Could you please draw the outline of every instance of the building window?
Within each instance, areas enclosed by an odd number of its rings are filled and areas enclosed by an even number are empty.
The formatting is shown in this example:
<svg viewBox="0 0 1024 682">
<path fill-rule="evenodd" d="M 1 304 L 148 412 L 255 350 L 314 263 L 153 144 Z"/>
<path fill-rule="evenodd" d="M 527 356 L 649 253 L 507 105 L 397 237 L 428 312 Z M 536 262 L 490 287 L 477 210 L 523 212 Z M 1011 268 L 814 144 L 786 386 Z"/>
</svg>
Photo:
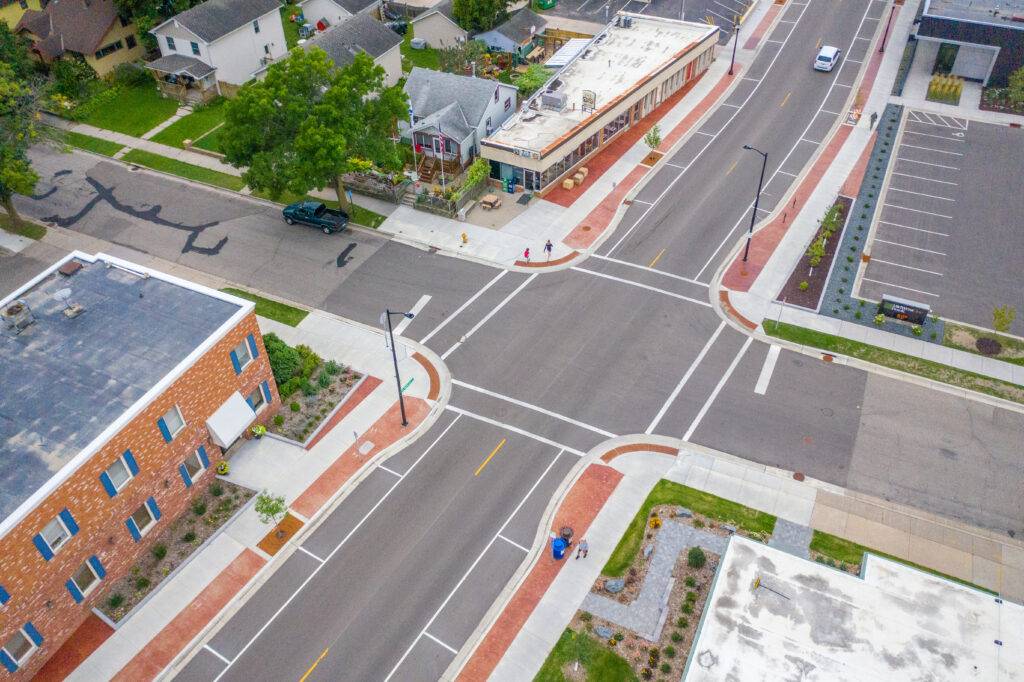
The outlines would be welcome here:
<svg viewBox="0 0 1024 682">
<path fill-rule="evenodd" d="M 265 55 L 270 55 L 270 45 L 268 44 L 264 44 L 263 48 Z"/>
<path fill-rule="evenodd" d="M 169 442 L 184 428 L 185 424 L 179 409 L 177 405 L 175 405 L 165 413 L 158 421 L 158 425 L 166 441 Z"/>
<path fill-rule="evenodd" d="M 166 42 L 168 50 L 172 51 L 176 51 L 175 40 L 170 36 L 166 36 Z"/>
<path fill-rule="evenodd" d="M 253 359 L 251 351 L 247 340 L 243 340 L 232 351 L 237 362 L 238 370 L 240 371 L 246 367 Z"/>
<path fill-rule="evenodd" d="M 258 386 L 246 397 L 246 401 L 254 411 L 258 413 L 266 404 L 261 388 Z"/>
<path fill-rule="evenodd" d="M 511 98 L 507 98 L 505 101 L 504 105 L 504 109 L 505 111 L 509 111 L 511 107 Z"/>
<path fill-rule="evenodd" d="M 253 20 L 252 24 L 254 31 L 254 32 L 258 34 L 260 32 L 260 28 L 258 20 Z"/>
<path fill-rule="evenodd" d="M 192 41 L 191 43 L 190 41 L 191 50 L 193 55 L 198 56 L 200 55 L 200 48 L 197 42 Z"/>
<path fill-rule="evenodd" d="M 496 104 L 499 100 L 499 90 L 497 87 L 494 92 L 494 101 Z"/>
<path fill-rule="evenodd" d="M 131 515 L 130 520 L 134 525 L 140 537 L 145 534 L 150 527 L 155 523 L 155 519 L 148 503 L 142 505 Z"/>
<path fill-rule="evenodd" d="M 23 9 L 28 9 L 28 4 L 27 0 L 19 0 L 19 6 Z"/>
<path fill-rule="evenodd" d="M 134 35 L 128 35 L 125 40 L 126 40 L 126 45 L 128 49 L 132 49 L 136 47 L 137 43 Z"/>
<path fill-rule="evenodd" d="M 34 652 L 36 646 L 23 629 L 20 629 L 12 634 L 4 644 L 2 650 L 15 664 L 20 665 Z"/>
<path fill-rule="evenodd" d="M 101 59 L 106 56 L 123 48 L 123 43 L 119 40 L 103 47 L 95 53 L 95 59 Z"/>
<path fill-rule="evenodd" d="M 71 577 L 72 581 L 82 597 L 86 595 L 99 584 L 100 579 L 93 568 L 88 561 L 83 563 Z"/>
<path fill-rule="evenodd" d="M 115 492 L 120 491 L 128 482 L 133 477 L 122 457 L 116 460 L 105 472 L 110 481 Z"/>
<path fill-rule="evenodd" d="M 130 23 L 130 19 L 122 15 L 119 15 L 119 19 L 121 27 L 127 27 Z"/>
<path fill-rule="evenodd" d="M 193 481 L 203 474 L 206 468 L 202 460 L 198 451 L 196 451 L 184 461 L 184 466 L 191 480 Z"/>
<path fill-rule="evenodd" d="M 41 536 L 48 546 L 51 552 L 55 554 L 65 543 L 71 536 L 71 534 L 61 519 L 57 517 L 44 527 L 40 533 Z"/>
</svg>

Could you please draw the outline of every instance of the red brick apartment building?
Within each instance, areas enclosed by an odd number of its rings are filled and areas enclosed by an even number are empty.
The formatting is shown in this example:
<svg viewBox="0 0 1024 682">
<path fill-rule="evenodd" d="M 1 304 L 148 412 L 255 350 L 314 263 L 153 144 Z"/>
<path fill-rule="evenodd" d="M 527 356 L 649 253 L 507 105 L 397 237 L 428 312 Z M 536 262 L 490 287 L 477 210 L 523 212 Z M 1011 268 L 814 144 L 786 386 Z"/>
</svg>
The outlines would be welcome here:
<svg viewBox="0 0 1024 682">
<path fill-rule="evenodd" d="M 0 302 L 0 679 L 29 679 L 70 636 L 105 595 L 107 586 L 126 574 L 166 524 L 186 510 L 193 495 L 215 478 L 214 469 L 226 450 L 256 421 L 265 422 L 276 409 L 279 399 L 251 303 L 102 253 L 92 256 L 75 251 Z"/>
</svg>

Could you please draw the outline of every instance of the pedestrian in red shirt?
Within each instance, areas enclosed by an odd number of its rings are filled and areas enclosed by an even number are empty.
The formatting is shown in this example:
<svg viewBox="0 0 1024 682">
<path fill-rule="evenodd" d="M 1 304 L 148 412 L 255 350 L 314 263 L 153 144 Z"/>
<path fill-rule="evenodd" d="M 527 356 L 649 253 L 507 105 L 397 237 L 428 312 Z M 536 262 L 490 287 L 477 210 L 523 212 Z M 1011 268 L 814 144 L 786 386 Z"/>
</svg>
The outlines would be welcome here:
<svg viewBox="0 0 1024 682">
<path fill-rule="evenodd" d="M 527 263 L 531 262 L 530 261 L 530 249 L 526 248 L 524 252 L 524 258 Z"/>
</svg>

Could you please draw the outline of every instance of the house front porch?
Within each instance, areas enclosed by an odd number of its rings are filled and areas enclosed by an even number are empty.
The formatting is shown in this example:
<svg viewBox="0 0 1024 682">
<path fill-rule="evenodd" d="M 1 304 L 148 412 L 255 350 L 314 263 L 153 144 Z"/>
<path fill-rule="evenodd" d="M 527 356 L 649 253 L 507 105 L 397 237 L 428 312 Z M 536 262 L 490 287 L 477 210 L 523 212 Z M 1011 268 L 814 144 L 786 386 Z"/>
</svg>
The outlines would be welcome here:
<svg viewBox="0 0 1024 682">
<path fill-rule="evenodd" d="M 221 94 L 216 78 L 216 69 L 198 59 L 182 55 L 167 55 L 145 65 L 154 73 L 160 90 L 164 96 L 176 99 L 183 103 L 201 104 L 209 101 Z"/>
</svg>

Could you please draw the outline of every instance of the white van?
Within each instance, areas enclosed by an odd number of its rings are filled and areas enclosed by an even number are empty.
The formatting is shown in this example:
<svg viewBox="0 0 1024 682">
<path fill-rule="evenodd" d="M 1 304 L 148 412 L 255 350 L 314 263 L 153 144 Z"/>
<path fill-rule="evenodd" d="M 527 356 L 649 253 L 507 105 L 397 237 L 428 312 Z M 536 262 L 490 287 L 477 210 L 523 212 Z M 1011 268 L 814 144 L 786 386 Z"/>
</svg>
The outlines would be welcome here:
<svg viewBox="0 0 1024 682">
<path fill-rule="evenodd" d="M 828 72 L 832 71 L 840 59 L 841 52 L 838 48 L 830 46 L 823 46 L 817 55 L 812 66 L 815 70 Z"/>
</svg>

